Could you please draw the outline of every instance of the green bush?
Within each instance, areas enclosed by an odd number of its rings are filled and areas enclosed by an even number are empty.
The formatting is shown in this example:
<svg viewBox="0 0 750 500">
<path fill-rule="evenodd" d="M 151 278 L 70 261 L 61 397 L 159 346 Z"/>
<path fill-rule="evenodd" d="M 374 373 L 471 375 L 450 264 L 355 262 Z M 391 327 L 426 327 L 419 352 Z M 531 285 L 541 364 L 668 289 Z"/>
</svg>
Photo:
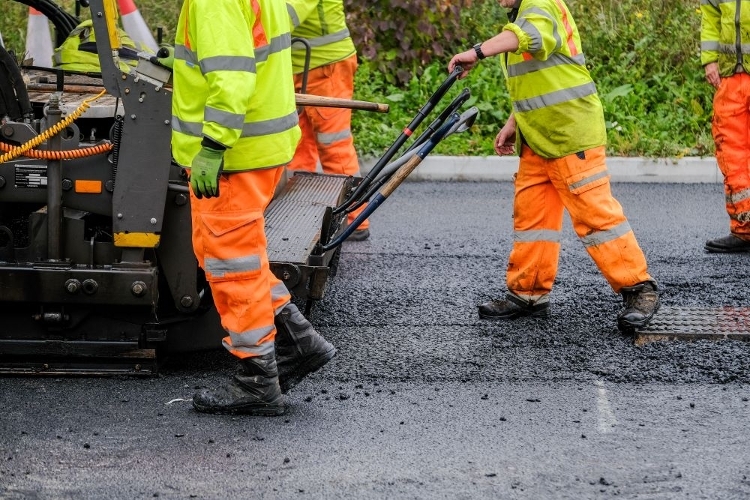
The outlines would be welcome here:
<svg viewBox="0 0 750 500">
<path fill-rule="evenodd" d="M 446 63 L 433 63 L 425 68 L 420 78 L 413 77 L 405 88 L 392 84 L 379 72 L 365 65 L 358 70 L 355 86 L 358 99 L 380 101 L 389 104 L 390 112 L 384 115 L 355 111 L 352 125 L 356 144 L 361 155 L 368 157 L 378 157 L 383 154 L 447 77 Z M 471 88 L 472 96 L 463 107 L 477 106 L 480 111 L 480 117 L 469 133 L 455 135 L 442 142 L 436 150 L 437 154 L 483 155 L 494 154 L 492 147 L 495 135 L 509 115 L 509 102 L 499 64 L 485 64 L 475 68 L 466 79 L 456 82 L 431 115 L 425 119 L 417 134 L 433 121 L 439 112 L 465 87 Z"/>
<path fill-rule="evenodd" d="M 700 18 L 699 1 L 669 0 L 654 2 L 642 0 L 614 0 L 584 1 L 578 0 L 571 6 L 577 19 L 591 73 L 597 83 L 604 106 L 609 132 L 609 146 L 612 154 L 663 156 L 705 155 L 713 151 L 710 129 L 713 90 L 705 81 L 699 58 Z"/>
<path fill-rule="evenodd" d="M 415 75 L 421 75 L 424 66 L 437 58 L 442 58 L 466 40 L 471 26 L 463 22 L 465 18 L 462 13 L 472 11 L 472 0 L 441 0 L 435 1 L 417 0 L 376 0 L 372 2 L 363 2 L 355 0 L 344 0 L 347 13 L 347 23 L 359 53 L 365 64 L 384 73 L 386 80 L 406 84 Z"/>
<path fill-rule="evenodd" d="M 699 58 L 699 0 L 567 0 L 582 36 L 588 66 L 597 84 L 605 108 L 610 154 L 630 156 L 640 155 L 673 157 L 713 154 L 710 126 L 713 90 L 705 81 Z M 357 44 L 361 64 L 356 79 L 355 98 L 390 103 L 391 111 L 388 115 L 354 112 L 353 127 L 357 148 L 363 156 L 381 156 L 447 76 L 446 66 L 451 55 L 496 34 L 507 20 L 505 10 L 493 1 L 437 1 L 377 0 L 373 2 L 346 1 L 350 29 Z M 466 85 L 472 90 L 472 104 L 480 108 L 480 118 L 470 132 L 449 138 L 437 148 L 435 154 L 493 155 L 492 141 L 509 113 L 509 102 L 498 60 L 494 58 L 483 62 L 464 80 L 457 82 L 440 105 L 445 105 Z M 21 53 L 24 46 L 27 6 L 6 0 L 0 22 L 0 30 L 7 46 Z M 136 0 L 142 15 L 153 28 L 163 26 L 166 41 L 173 38 L 181 1 L 163 2 L 153 0 Z M 74 0 L 58 2 L 73 13 Z"/>
<path fill-rule="evenodd" d="M 713 90 L 705 81 L 699 58 L 699 1 L 667 0 L 660 2 L 644 0 L 569 0 L 568 4 L 574 15 L 582 38 L 588 66 L 596 83 L 603 103 L 608 131 L 608 152 L 613 155 L 632 156 L 675 157 L 713 154 L 713 144 L 710 131 Z M 457 83 L 456 87 L 469 86 L 481 112 L 479 120 L 470 133 L 450 138 L 438 147 L 437 154 L 493 155 L 492 141 L 508 115 L 509 103 L 498 60 L 494 58 L 483 62 L 464 80 Z M 374 131 L 389 129 L 381 122 L 391 120 L 396 123 L 395 132 L 405 125 L 447 74 L 448 56 L 431 61 L 418 80 L 413 79 L 402 92 L 409 95 L 392 106 L 391 118 L 355 113 L 354 126 L 358 147 L 365 155 L 380 155 L 397 135 L 387 137 Z M 462 21 L 476 36 L 453 49 L 459 52 L 475 41 L 486 39 L 496 34 L 506 20 L 502 9 L 498 10 L 493 2 L 480 3 L 463 13 Z M 389 87 L 378 73 L 359 70 L 356 91 L 364 98 L 378 100 L 378 96 L 399 95 L 396 89 Z"/>
</svg>

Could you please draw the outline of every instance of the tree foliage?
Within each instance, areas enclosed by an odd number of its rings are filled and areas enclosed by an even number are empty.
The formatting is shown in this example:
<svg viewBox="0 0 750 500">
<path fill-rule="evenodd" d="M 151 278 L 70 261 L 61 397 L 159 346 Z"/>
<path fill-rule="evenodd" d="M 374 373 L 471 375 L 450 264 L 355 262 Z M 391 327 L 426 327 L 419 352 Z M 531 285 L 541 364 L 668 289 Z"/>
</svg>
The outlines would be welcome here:
<svg viewBox="0 0 750 500">
<path fill-rule="evenodd" d="M 700 0 L 566 0 L 581 32 L 586 60 L 603 102 L 608 131 L 609 153 L 616 155 L 676 156 L 712 154 L 714 146 L 710 131 L 713 88 L 706 83 L 699 57 Z M 356 43 L 361 65 L 356 77 L 355 98 L 389 102 L 392 111 L 387 115 L 355 113 L 353 123 L 356 145 L 361 154 L 379 156 L 407 124 L 447 75 L 447 62 L 452 55 L 496 34 L 507 21 L 506 12 L 495 0 L 440 0 L 430 3 L 423 0 L 374 0 L 363 2 L 344 0 L 348 11 L 348 25 Z M 509 113 L 509 102 L 498 58 L 490 58 L 480 64 L 445 97 L 447 103 L 464 85 L 472 89 L 470 105 L 478 106 L 482 115 L 469 134 L 460 134 L 441 143 L 441 154 L 493 155 L 492 140 Z M 28 8 L 21 3 L 5 0 L 0 18 L 0 31 L 8 48 L 23 53 Z M 172 40 L 182 0 L 136 0 L 139 9 L 153 30 L 164 26 L 165 40 Z M 75 0 L 55 0 L 72 12 Z"/>
<path fill-rule="evenodd" d="M 418 0 L 377 0 L 366 2 L 351 0 L 344 0 L 347 13 L 347 21 L 359 54 L 363 61 L 385 74 L 389 81 L 403 83 L 408 82 L 412 75 L 420 75 L 423 67 L 437 57 L 444 57 L 455 47 L 467 39 L 467 26 L 462 23 L 462 10 L 472 6 L 473 0 L 459 0 L 455 1 L 443 0 L 434 1 Z"/>
</svg>

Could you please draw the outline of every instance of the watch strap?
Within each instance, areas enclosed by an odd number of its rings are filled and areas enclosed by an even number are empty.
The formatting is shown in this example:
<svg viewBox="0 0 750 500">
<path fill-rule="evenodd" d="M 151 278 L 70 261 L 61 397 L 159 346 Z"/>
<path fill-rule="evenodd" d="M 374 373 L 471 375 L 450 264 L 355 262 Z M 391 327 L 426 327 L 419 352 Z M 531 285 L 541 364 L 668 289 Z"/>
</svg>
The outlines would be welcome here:
<svg viewBox="0 0 750 500">
<path fill-rule="evenodd" d="M 479 60 L 485 59 L 486 57 L 484 53 L 482 52 L 481 47 L 482 43 L 481 42 L 474 45 L 473 44 L 473 48 Z"/>
</svg>

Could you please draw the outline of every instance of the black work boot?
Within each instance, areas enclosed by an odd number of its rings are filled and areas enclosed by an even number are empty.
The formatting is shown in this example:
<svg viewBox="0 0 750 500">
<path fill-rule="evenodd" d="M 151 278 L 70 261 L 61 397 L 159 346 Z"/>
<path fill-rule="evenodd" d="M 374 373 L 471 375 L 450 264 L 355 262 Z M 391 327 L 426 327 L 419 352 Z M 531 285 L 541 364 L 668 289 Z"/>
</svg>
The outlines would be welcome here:
<svg viewBox="0 0 750 500">
<path fill-rule="evenodd" d="M 330 361 L 337 352 L 335 347 L 318 334 L 310 323 L 293 303 L 286 305 L 275 318 L 276 334 L 276 353 L 281 391 L 285 393 L 294 387 L 307 375 L 316 371 Z"/>
<path fill-rule="evenodd" d="M 733 253 L 750 252 L 750 241 L 742 239 L 734 234 L 730 234 L 730 235 L 712 240 L 707 241 L 704 248 L 707 252 L 714 253 Z"/>
<path fill-rule="evenodd" d="M 262 356 L 245 358 L 240 360 L 238 371 L 228 384 L 213 391 L 204 389 L 194 395 L 193 400 L 193 406 L 197 411 L 207 413 L 231 413 L 264 416 L 276 416 L 284 414 L 285 408 L 279 384 L 277 365 L 274 353 L 270 353 Z"/>
<path fill-rule="evenodd" d="M 650 321 L 659 308 L 660 304 L 658 295 L 656 290 L 656 286 L 653 282 L 647 281 L 635 285 L 631 287 L 624 287 L 620 290 L 624 301 L 624 308 L 618 315 L 618 328 L 624 332 L 631 332 L 637 328 L 646 326 Z"/>
<path fill-rule="evenodd" d="M 480 317 L 486 319 L 514 319 L 525 316 L 542 317 L 549 317 L 549 301 L 539 302 L 528 302 L 513 294 L 508 293 L 505 299 L 499 300 L 494 300 L 481 304 L 478 308 Z"/>
</svg>

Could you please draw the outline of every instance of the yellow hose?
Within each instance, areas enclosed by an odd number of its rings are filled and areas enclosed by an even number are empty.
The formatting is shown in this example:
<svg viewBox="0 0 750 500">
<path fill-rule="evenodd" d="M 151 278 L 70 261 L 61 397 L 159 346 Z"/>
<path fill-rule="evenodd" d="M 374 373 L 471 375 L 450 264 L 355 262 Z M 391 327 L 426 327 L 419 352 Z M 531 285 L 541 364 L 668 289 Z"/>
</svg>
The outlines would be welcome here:
<svg viewBox="0 0 750 500">
<path fill-rule="evenodd" d="M 104 90 L 96 96 L 85 100 L 82 103 L 76 110 L 67 117 L 26 143 L 18 147 L 13 149 L 0 157 L 0 164 L 16 158 L 22 155 L 27 151 L 33 148 L 62 131 L 75 120 L 81 116 L 90 106 L 90 103 L 102 97 L 107 92 Z"/>
</svg>

